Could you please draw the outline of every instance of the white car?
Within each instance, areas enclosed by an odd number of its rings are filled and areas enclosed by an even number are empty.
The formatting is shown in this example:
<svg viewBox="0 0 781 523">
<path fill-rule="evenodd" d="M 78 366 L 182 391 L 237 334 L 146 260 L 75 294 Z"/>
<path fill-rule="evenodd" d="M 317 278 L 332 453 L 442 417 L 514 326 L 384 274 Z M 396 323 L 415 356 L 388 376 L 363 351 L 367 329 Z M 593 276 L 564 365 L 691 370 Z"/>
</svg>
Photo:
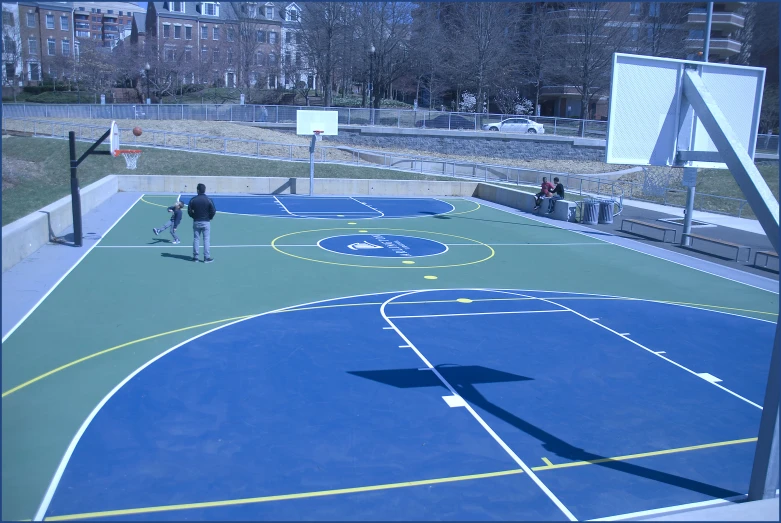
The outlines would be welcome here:
<svg viewBox="0 0 781 523">
<path fill-rule="evenodd" d="M 491 131 L 514 132 L 518 132 L 532 134 L 544 134 L 544 126 L 526 118 L 509 118 L 497 123 L 486 124 L 482 126 L 483 130 Z"/>
</svg>

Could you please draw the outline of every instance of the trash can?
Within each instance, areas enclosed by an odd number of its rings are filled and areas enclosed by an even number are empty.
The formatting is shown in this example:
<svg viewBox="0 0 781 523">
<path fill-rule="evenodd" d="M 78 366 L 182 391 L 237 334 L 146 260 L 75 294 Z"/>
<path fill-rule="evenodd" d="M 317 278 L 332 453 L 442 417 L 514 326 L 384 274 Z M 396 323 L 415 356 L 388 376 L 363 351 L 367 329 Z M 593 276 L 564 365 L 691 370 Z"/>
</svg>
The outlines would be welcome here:
<svg viewBox="0 0 781 523">
<path fill-rule="evenodd" d="M 582 202 L 582 206 L 581 223 L 593 225 L 598 223 L 600 205 L 599 204 L 599 200 L 593 199 L 583 199 Z"/>
<path fill-rule="evenodd" d="M 611 199 L 599 200 L 599 212 L 598 223 L 603 224 L 612 224 L 613 222 L 614 200 Z"/>
</svg>

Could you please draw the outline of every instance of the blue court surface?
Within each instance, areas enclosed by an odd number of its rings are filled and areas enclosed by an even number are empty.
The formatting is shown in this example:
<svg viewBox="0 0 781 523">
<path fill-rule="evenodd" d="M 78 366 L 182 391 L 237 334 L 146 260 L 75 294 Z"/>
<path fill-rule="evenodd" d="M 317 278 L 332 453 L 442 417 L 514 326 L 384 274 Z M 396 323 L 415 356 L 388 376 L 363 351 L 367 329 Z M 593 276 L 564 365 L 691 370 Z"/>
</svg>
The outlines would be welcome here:
<svg viewBox="0 0 781 523">
<path fill-rule="evenodd" d="M 243 196 L 209 195 L 219 212 L 234 214 L 273 217 L 320 219 L 357 219 L 422 217 L 446 214 L 454 210 L 453 205 L 439 199 L 429 198 L 369 197 L 365 196 L 355 197 L 316 197 L 289 195 L 247 195 Z M 194 194 L 181 194 L 179 199 L 187 204 Z"/>
<path fill-rule="evenodd" d="M 245 519 L 390 520 L 585 520 L 735 496 L 746 492 L 767 375 L 768 360 L 776 323 L 690 307 L 619 297 L 535 291 L 455 289 L 386 293 L 343 298 L 278 310 L 214 329 L 167 351 L 130 376 L 93 414 L 68 461 L 46 512 L 46 519 L 94 518 L 123 520 Z M 292 214 L 296 198 L 279 199 Z M 215 198 L 217 207 L 242 201 Z M 383 213 L 392 209 L 372 200 Z M 310 200 L 305 212 L 317 211 Z M 696 326 L 697 336 L 685 335 Z"/>
</svg>

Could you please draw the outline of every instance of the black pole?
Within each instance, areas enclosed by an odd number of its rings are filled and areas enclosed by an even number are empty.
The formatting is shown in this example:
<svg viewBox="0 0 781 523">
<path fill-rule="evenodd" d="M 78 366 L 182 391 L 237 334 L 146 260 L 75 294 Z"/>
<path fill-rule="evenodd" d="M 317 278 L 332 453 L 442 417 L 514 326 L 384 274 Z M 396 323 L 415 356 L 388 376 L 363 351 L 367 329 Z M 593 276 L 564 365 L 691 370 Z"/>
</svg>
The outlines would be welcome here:
<svg viewBox="0 0 781 523">
<path fill-rule="evenodd" d="M 69 142 L 71 174 L 71 185 L 72 209 L 74 236 L 74 242 L 75 246 L 82 247 L 82 218 L 80 196 L 77 174 L 77 170 L 78 162 L 76 158 L 75 131 L 69 131 Z"/>
</svg>

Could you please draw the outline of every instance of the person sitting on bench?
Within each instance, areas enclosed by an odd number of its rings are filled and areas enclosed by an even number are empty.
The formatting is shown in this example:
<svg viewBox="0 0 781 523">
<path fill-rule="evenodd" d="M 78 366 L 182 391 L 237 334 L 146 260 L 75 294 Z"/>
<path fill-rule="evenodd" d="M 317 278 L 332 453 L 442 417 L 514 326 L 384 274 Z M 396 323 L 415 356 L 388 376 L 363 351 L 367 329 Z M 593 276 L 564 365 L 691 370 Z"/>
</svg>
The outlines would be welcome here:
<svg viewBox="0 0 781 523">
<path fill-rule="evenodd" d="M 542 177 L 541 191 L 535 195 L 536 197 L 536 201 L 534 210 L 539 209 L 543 198 L 549 197 L 551 192 L 553 189 L 553 185 L 549 182 L 548 182 L 546 177 Z"/>
<path fill-rule="evenodd" d="M 554 177 L 555 188 L 551 192 L 552 196 L 551 197 L 548 208 L 547 213 L 553 212 L 555 205 L 555 201 L 564 199 L 564 186 L 560 182 L 558 177 Z"/>
</svg>

